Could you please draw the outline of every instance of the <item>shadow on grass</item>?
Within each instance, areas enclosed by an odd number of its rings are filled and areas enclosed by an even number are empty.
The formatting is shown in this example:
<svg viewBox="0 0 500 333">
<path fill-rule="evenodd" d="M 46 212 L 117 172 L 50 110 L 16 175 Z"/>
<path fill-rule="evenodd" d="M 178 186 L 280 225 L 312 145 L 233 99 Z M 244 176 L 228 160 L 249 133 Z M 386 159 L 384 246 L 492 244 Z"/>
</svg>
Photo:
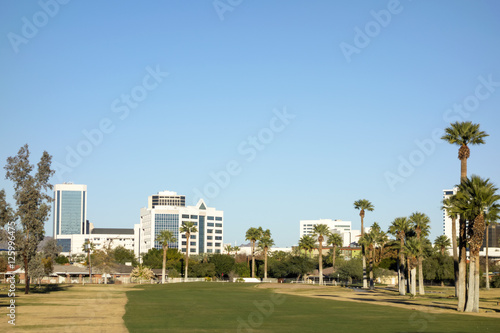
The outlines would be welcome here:
<svg viewBox="0 0 500 333">
<path fill-rule="evenodd" d="M 67 285 L 55 284 L 45 284 L 47 285 L 36 286 L 30 287 L 30 293 L 37 294 L 45 294 L 53 292 L 64 291 L 70 288 L 72 286 Z"/>
</svg>

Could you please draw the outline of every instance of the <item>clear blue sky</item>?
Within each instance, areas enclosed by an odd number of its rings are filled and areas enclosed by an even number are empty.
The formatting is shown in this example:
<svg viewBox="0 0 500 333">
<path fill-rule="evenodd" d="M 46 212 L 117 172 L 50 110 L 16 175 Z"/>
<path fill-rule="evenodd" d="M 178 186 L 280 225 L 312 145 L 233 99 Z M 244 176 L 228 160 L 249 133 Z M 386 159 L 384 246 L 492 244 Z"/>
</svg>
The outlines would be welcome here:
<svg viewBox="0 0 500 333">
<path fill-rule="evenodd" d="M 2 164 L 28 142 L 34 164 L 46 149 L 59 169 L 53 183 L 68 181 L 88 185 L 88 217 L 96 227 L 131 227 L 139 221 L 139 210 L 146 205 L 148 196 L 167 189 L 187 196 L 188 203 L 194 205 L 198 188 L 211 206 L 225 211 L 225 242 L 243 242 L 245 231 L 253 225 L 270 229 L 278 246 L 290 246 L 298 242 L 299 220 L 326 218 L 352 220 L 354 229 L 360 227 L 358 212 L 353 207 L 353 201 L 363 198 L 371 200 L 376 210 L 367 214 L 366 226 L 377 221 L 385 230 L 394 218 L 420 211 L 429 215 L 432 221 L 432 239 L 442 233 L 441 191 L 459 182 L 458 148 L 432 139 L 432 132 L 442 130 L 453 120 L 472 120 L 490 135 L 485 146 L 472 147 L 468 172 L 491 178 L 499 186 L 500 108 L 500 4 L 496 1 L 239 1 L 221 0 L 217 11 L 213 1 L 93 1 L 60 3 L 46 0 L 45 10 L 38 1 L 4 1 L 0 2 L 1 111 L 0 134 Z M 12 195 L 12 183 L 5 181 L 2 168 L 0 186 Z M 229 162 L 229 179 L 221 176 L 217 187 L 211 176 L 226 171 Z M 52 221 L 47 222 L 47 235 L 52 235 Z M 287 111 L 285 121 L 275 117 Z M 93 143 L 84 135 L 91 132 Z"/>
</svg>

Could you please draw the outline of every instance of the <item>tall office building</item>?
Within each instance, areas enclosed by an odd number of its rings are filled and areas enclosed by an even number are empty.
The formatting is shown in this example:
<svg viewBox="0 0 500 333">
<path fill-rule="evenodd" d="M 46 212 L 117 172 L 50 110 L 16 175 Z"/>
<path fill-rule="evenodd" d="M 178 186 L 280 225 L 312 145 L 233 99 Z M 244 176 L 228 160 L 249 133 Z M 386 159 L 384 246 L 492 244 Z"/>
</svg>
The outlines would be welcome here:
<svg viewBox="0 0 500 333">
<path fill-rule="evenodd" d="M 53 212 L 54 226 L 54 237 L 57 241 L 59 245 L 63 246 L 63 252 L 71 252 L 71 245 L 72 235 L 82 235 L 89 234 L 89 223 L 87 219 L 87 186 L 68 183 L 54 185 L 54 208 Z"/>
<path fill-rule="evenodd" d="M 445 209 L 443 209 L 443 235 L 446 235 L 450 240 L 450 244 L 452 240 L 452 220 L 447 214 Z M 451 196 L 457 193 L 458 189 L 458 188 L 455 187 L 454 189 L 443 190 L 443 199 L 449 198 Z M 458 238 L 459 232 L 459 223 L 457 219 L 456 224 L 456 234 Z"/>
<path fill-rule="evenodd" d="M 204 201 L 201 198 L 195 206 L 185 206 L 185 196 L 169 191 L 164 191 L 148 197 L 148 207 L 141 208 L 139 231 L 136 237 L 136 257 L 152 248 L 161 249 L 161 245 L 155 240 L 159 233 L 163 230 L 170 230 L 178 241 L 169 244 L 169 248 L 176 248 L 185 254 L 188 240 L 189 242 L 189 254 L 214 253 L 222 253 L 223 247 L 223 211 L 217 210 L 211 207 L 207 207 Z M 190 239 L 187 240 L 185 234 L 180 234 L 180 228 L 185 221 L 193 222 L 197 228 L 197 232 L 190 235 Z"/>
</svg>

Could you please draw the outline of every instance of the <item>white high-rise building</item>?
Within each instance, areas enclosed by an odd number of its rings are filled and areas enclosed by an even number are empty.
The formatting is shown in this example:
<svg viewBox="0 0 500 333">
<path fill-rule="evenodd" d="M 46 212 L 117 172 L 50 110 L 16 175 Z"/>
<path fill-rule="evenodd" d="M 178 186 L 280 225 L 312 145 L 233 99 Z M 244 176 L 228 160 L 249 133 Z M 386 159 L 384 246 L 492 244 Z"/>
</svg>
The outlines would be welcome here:
<svg viewBox="0 0 500 333">
<path fill-rule="evenodd" d="M 341 234 L 343 241 L 342 247 L 348 247 L 352 243 L 358 241 L 360 232 L 356 230 L 351 230 L 351 221 L 336 220 L 326 219 L 321 219 L 317 220 L 300 220 L 300 238 L 305 235 L 312 235 L 314 225 L 319 224 L 323 224 L 327 225 L 331 232 Z M 326 246 L 326 238 L 322 246 Z"/>
<path fill-rule="evenodd" d="M 445 235 L 450 239 L 450 243 L 452 243 L 452 220 L 447 214 L 445 209 L 443 209 L 443 235 Z M 454 189 L 443 190 L 443 199 L 449 198 L 451 196 L 457 193 L 458 189 L 458 188 L 455 187 Z M 456 234 L 458 238 L 459 232 L 459 222 L 457 219 L 456 224 Z"/>
<path fill-rule="evenodd" d="M 161 245 L 155 241 L 156 236 L 163 230 L 171 230 L 178 241 L 169 244 L 169 248 L 175 248 L 184 253 L 186 252 L 187 242 L 189 241 L 189 254 L 214 253 L 222 253 L 223 247 L 223 211 L 211 207 L 207 207 L 203 199 L 199 200 L 196 206 L 185 206 L 185 196 L 169 191 L 163 191 L 148 198 L 148 207 L 140 209 L 140 223 L 138 232 L 136 232 L 135 250 L 138 257 L 152 248 L 161 249 Z M 193 222 L 197 229 L 197 233 L 192 233 L 188 241 L 185 235 L 180 233 L 180 228 L 183 223 L 188 221 Z"/>
<path fill-rule="evenodd" d="M 90 227 L 87 218 L 87 186 L 68 183 L 54 185 L 54 205 L 53 214 L 54 222 L 53 226 L 54 230 L 54 237 L 63 248 L 63 252 L 71 252 L 73 235 L 85 235 L 90 233 Z"/>
</svg>

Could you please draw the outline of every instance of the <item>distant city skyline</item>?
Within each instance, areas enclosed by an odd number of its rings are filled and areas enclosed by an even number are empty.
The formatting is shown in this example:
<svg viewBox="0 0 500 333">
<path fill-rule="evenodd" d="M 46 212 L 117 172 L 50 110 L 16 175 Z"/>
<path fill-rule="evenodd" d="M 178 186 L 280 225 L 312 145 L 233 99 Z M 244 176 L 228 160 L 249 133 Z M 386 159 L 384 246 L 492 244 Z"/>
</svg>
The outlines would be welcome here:
<svg viewBox="0 0 500 333">
<path fill-rule="evenodd" d="M 88 1 L 63 3 L 55 0 L 36 2 L 0 2 L 1 89 L 0 162 L 3 167 L 8 156 L 15 156 L 22 145 L 29 144 L 32 164 L 36 164 L 44 150 L 53 156 L 54 184 L 69 182 L 88 185 L 87 219 L 100 228 L 131 228 L 140 221 L 140 208 L 147 206 L 146 197 L 167 189 L 186 196 L 186 205 L 195 205 L 201 197 L 207 205 L 224 211 L 224 242 L 245 244 L 245 231 L 252 226 L 270 229 L 277 247 L 296 245 L 300 220 L 336 219 L 352 221 L 352 229 L 360 229 L 360 218 L 352 203 L 358 199 L 369 199 L 375 211 L 366 213 L 364 223 L 367 228 L 377 221 L 385 231 L 394 219 L 420 211 L 431 218 L 431 241 L 443 233 L 442 189 L 451 189 L 460 181 L 459 149 L 440 140 L 443 130 L 453 121 L 473 121 L 489 134 L 484 145 L 471 147 L 468 174 L 477 174 L 500 186 L 500 43 L 500 2 L 490 0 L 478 2 L 445 0 L 437 2 L 409 1 L 331 1 L 245 2 L 222 9 L 211 1 L 126 3 Z M 1 169 L 0 184 L 12 204 L 13 187 Z M 53 216 L 44 228 L 49 236 L 53 234 Z"/>
</svg>

